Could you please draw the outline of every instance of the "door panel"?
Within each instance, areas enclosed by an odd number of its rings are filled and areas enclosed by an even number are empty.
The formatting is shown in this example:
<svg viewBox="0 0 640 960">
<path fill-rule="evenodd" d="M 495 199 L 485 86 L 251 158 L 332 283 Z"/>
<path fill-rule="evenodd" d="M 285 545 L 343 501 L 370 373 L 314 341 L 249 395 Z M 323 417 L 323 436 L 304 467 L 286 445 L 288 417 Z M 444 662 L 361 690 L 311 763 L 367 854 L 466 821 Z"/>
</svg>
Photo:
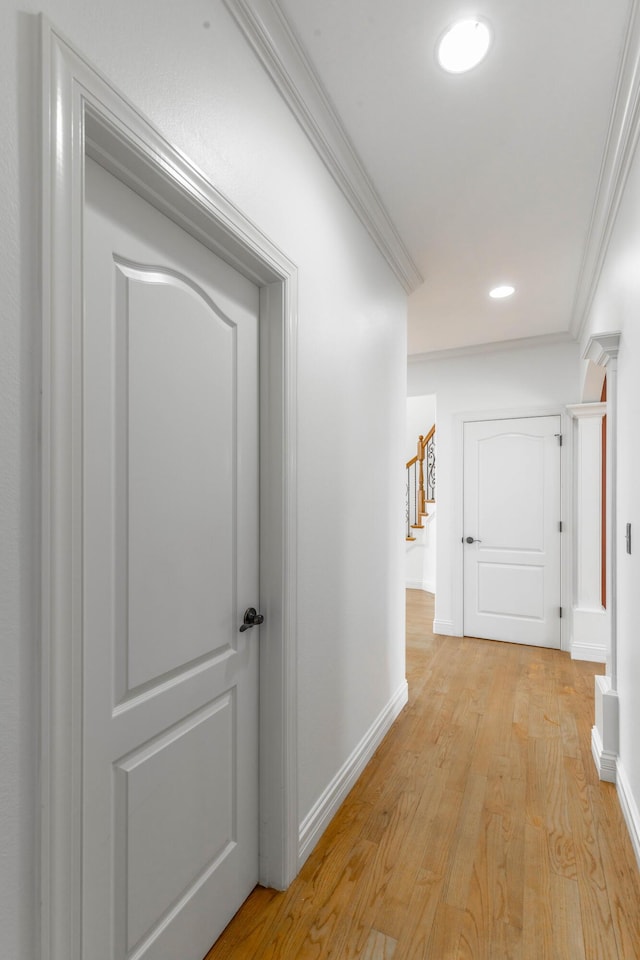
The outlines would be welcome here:
<svg viewBox="0 0 640 960">
<path fill-rule="evenodd" d="M 559 416 L 465 423 L 464 447 L 464 631 L 467 635 L 554 647 L 560 647 L 560 479 Z M 473 536 L 475 543 L 466 543 L 467 536 Z"/>
<path fill-rule="evenodd" d="M 175 276 L 116 266 L 117 285 L 116 336 L 124 341 L 120 354 L 128 376 L 128 407 L 116 428 L 116 447 L 126 459 L 128 479 L 127 540 L 128 544 L 128 613 L 127 690 L 134 688 L 211 651 L 213 636 L 210 626 L 233 590 L 233 569 L 229 559 L 235 551 L 232 505 L 236 479 L 233 458 L 235 447 L 235 326 L 228 323 L 201 293 Z M 161 636 L 180 637 L 180 645 L 156 641 Z M 233 624 L 227 622 L 224 640 L 230 641 Z"/>
<path fill-rule="evenodd" d="M 493 546 L 505 550 L 542 552 L 544 545 L 543 517 L 544 511 L 544 462 L 543 437 L 511 433 L 504 435 L 477 438 L 477 495 L 478 527 Z"/>
<path fill-rule="evenodd" d="M 239 634 L 243 610 L 258 601 L 257 536 L 257 334 L 258 292 L 256 287 L 92 161 L 87 161 L 85 212 L 85 304 L 83 338 L 83 716 L 83 959 L 90 960 L 200 960 L 257 882 L 258 803 L 257 758 L 258 629 Z"/>
<path fill-rule="evenodd" d="M 544 572 L 541 566 L 518 564 L 504 564 L 493 562 L 484 562 L 479 560 L 477 564 L 478 586 L 478 610 L 479 614 L 507 617 L 517 617 L 542 620 L 544 616 Z"/>
<path fill-rule="evenodd" d="M 232 851 L 237 841 L 233 813 L 235 803 L 234 708 L 233 697 L 228 693 L 114 764 L 114 819 L 122 827 L 114 832 L 117 841 L 115 887 L 121 894 L 116 906 L 117 916 L 116 926 L 126 933 L 126 950 L 130 951 L 147 937 L 159 921 L 209 876 Z M 180 844 L 160 844 L 157 838 L 166 836 L 181 837 Z"/>
</svg>

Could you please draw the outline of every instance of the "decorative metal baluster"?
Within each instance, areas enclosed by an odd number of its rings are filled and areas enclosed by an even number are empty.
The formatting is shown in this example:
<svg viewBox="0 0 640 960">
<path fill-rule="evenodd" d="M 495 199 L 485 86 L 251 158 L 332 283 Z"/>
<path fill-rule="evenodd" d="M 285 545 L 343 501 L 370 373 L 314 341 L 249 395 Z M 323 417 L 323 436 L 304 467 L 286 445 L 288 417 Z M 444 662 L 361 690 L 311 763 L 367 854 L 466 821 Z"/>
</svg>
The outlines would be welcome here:
<svg viewBox="0 0 640 960">
<path fill-rule="evenodd" d="M 430 439 L 427 445 L 427 478 L 426 482 L 427 494 L 427 500 L 436 500 L 436 495 L 435 491 L 436 487 L 436 473 L 435 450 L 435 433 Z"/>
</svg>

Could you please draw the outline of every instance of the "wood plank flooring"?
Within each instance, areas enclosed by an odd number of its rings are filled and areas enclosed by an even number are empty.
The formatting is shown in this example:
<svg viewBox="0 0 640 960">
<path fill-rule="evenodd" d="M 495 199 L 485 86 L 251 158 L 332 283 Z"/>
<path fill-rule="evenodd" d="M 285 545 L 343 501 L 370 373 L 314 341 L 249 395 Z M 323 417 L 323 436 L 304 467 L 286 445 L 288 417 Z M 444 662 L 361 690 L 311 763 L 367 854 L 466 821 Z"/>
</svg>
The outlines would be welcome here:
<svg viewBox="0 0 640 960">
<path fill-rule="evenodd" d="M 590 750 L 595 665 L 571 660 L 561 652 L 489 641 L 432 636 L 433 598 L 419 591 L 408 591 L 407 658 L 410 700 L 290 889 L 283 893 L 257 888 L 204 960 L 468 960 L 640 960 L 640 876 L 613 785 L 598 781 Z"/>
</svg>

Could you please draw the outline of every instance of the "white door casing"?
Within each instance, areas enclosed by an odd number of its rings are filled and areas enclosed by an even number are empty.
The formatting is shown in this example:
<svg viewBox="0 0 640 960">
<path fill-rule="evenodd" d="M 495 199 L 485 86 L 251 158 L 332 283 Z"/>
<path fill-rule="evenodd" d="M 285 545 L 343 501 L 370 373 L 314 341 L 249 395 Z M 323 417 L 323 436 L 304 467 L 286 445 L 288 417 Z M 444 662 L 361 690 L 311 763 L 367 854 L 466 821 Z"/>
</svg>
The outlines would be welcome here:
<svg viewBox="0 0 640 960">
<path fill-rule="evenodd" d="M 464 631 L 466 635 L 560 648 L 561 575 L 560 418 L 548 416 L 469 422 L 464 425 L 463 533 L 464 577 Z"/>
<path fill-rule="evenodd" d="M 296 409 L 296 270 L 289 260 L 178 152 L 41 17 L 43 72 L 43 239 L 42 608 L 41 901 L 41 956 L 47 960 L 81 960 L 82 846 L 82 671 L 84 546 L 82 532 L 83 435 L 82 430 L 82 255 L 84 166 L 89 154 L 260 288 L 260 564 L 267 571 L 260 584 L 260 607 L 267 617 L 261 631 L 260 706 L 260 882 L 284 889 L 297 873 L 298 855 L 296 786 L 295 633 L 296 561 L 295 429 Z"/>
<path fill-rule="evenodd" d="M 90 159 L 85 166 L 83 376 L 83 808 L 83 958 L 201 958 L 258 881 L 258 630 L 239 633 L 244 608 L 258 602 L 258 376 L 257 353 L 258 288 Z"/>
</svg>

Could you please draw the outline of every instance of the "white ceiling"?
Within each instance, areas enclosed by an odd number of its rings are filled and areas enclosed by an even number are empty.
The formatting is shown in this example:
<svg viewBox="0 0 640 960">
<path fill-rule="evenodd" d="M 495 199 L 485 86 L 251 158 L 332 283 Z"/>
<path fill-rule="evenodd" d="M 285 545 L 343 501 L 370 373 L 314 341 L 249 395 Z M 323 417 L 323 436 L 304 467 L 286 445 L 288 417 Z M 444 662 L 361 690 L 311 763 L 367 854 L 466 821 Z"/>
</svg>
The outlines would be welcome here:
<svg viewBox="0 0 640 960">
<path fill-rule="evenodd" d="M 479 0 L 473 5 L 460 0 L 277 0 L 334 106 L 361 161 L 424 281 L 409 298 L 409 352 L 414 354 L 533 336 L 566 334 L 571 328 L 588 237 L 632 0 Z M 490 23 L 495 39 L 487 59 L 467 75 L 447 75 L 435 63 L 435 47 L 440 34 L 456 19 L 478 15 Z M 494 285 L 508 282 L 518 289 L 509 301 L 492 301 L 487 294 Z"/>
</svg>

